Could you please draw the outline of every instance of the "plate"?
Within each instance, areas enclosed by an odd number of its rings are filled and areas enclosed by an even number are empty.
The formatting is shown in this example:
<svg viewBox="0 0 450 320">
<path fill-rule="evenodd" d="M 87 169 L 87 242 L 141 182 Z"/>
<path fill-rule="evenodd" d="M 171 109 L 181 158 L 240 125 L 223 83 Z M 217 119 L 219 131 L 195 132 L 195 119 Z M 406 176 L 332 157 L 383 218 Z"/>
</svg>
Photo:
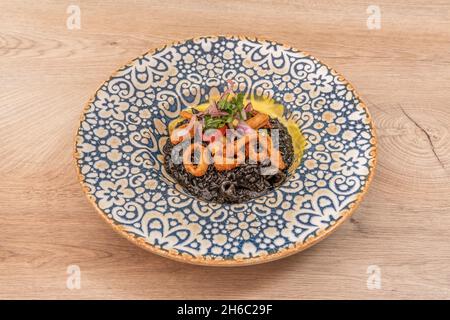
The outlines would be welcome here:
<svg viewBox="0 0 450 320">
<path fill-rule="evenodd" d="M 376 139 L 373 124 L 367 108 L 350 83 L 336 71 L 312 56 L 296 49 L 273 41 L 237 36 L 207 36 L 174 43 L 148 52 L 118 70 L 104 83 L 85 106 L 76 136 L 75 156 L 79 179 L 88 198 L 98 212 L 114 229 L 137 245 L 154 253 L 183 262 L 214 266 L 234 266 L 255 264 L 282 258 L 310 247 L 331 233 L 353 213 L 367 190 L 373 176 L 376 159 Z M 167 125 L 177 117 L 182 109 L 207 101 L 210 96 L 224 89 L 228 79 L 234 80 L 241 92 L 276 100 L 284 106 L 283 116 L 297 123 L 307 143 L 301 161 L 284 184 L 266 195 L 242 204 L 215 204 L 198 200 L 185 191 L 164 171 L 162 149 L 168 137 Z"/>
</svg>

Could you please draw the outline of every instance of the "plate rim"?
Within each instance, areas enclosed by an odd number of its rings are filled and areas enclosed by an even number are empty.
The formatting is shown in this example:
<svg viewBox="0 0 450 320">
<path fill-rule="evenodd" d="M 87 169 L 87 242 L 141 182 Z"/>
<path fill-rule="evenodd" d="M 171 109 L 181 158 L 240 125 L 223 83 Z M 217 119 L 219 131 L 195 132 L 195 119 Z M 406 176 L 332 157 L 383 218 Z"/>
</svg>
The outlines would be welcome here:
<svg viewBox="0 0 450 320">
<path fill-rule="evenodd" d="M 339 72 L 321 59 L 317 58 L 306 51 L 298 49 L 290 45 L 259 36 L 247 36 L 228 34 L 220 34 L 216 35 L 202 35 L 181 40 L 176 40 L 163 45 L 151 48 L 142 54 L 130 60 L 111 73 L 108 79 L 103 81 L 94 93 L 84 105 L 79 120 L 74 136 L 72 157 L 75 164 L 77 177 L 85 196 L 101 217 L 119 234 L 137 246 L 145 250 L 166 258 L 176 261 L 195 265 L 221 267 L 230 267 L 255 265 L 269 262 L 281 259 L 303 251 L 320 242 L 329 236 L 353 215 L 368 191 L 374 177 L 377 165 L 378 151 L 378 141 L 375 124 L 367 106 L 351 82 Z M 341 218 L 334 224 L 326 230 L 319 230 L 318 234 L 314 238 L 310 238 L 301 243 L 296 243 L 292 246 L 280 249 L 276 252 L 263 254 L 256 257 L 245 258 L 222 259 L 203 257 L 195 257 L 188 255 L 184 255 L 173 249 L 165 250 L 155 247 L 141 238 L 128 233 L 122 225 L 114 223 L 98 206 L 93 196 L 88 193 L 87 187 L 84 183 L 80 168 L 77 162 L 78 158 L 77 145 L 78 132 L 86 113 L 89 109 L 89 105 L 94 101 L 97 94 L 104 84 L 112 79 L 122 69 L 133 65 L 133 62 L 137 59 L 175 45 L 206 38 L 221 38 L 219 37 L 268 42 L 273 42 L 286 48 L 294 49 L 298 52 L 316 60 L 343 79 L 345 83 L 351 87 L 351 91 L 359 101 L 367 115 L 371 128 L 370 132 L 374 141 L 373 146 L 373 154 L 372 165 L 366 183 L 358 194 L 356 200 L 345 210 L 341 214 Z"/>
</svg>

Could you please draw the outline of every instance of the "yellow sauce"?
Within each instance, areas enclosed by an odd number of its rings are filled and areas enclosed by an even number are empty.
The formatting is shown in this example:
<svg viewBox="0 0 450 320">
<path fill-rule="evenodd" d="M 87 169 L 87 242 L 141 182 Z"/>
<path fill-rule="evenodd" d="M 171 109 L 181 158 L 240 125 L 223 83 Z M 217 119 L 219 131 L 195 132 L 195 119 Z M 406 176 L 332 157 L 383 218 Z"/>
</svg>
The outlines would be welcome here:
<svg viewBox="0 0 450 320">
<path fill-rule="evenodd" d="M 276 102 L 275 100 L 256 97 L 251 96 L 249 100 L 246 96 L 244 100 L 244 106 L 249 102 L 251 102 L 254 109 L 259 112 L 269 115 L 270 117 L 278 119 L 287 129 L 292 139 L 294 151 L 294 160 L 291 166 L 290 171 L 295 169 L 300 163 L 306 145 L 306 141 L 295 121 L 287 119 L 283 117 L 284 110 L 284 106 Z M 179 122 L 184 120 L 183 118 L 178 118 L 169 123 L 168 129 L 170 134 Z M 195 108 L 199 111 L 205 111 L 208 107 L 210 103 L 206 102 L 196 106 Z M 192 108 L 187 108 L 186 111 L 191 112 Z"/>
<path fill-rule="evenodd" d="M 292 120 L 287 119 L 283 117 L 284 110 L 284 106 L 276 102 L 275 100 L 255 97 L 251 97 L 250 100 L 254 109 L 262 113 L 269 115 L 270 117 L 278 119 L 287 129 L 291 137 L 294 150 L 294 160 L 291 166 L 289 171 L 295 170 L 300 163 L 304 150 L 306 146 L 306 141 L 299 128 L 296 122 Z"/>
</svg>

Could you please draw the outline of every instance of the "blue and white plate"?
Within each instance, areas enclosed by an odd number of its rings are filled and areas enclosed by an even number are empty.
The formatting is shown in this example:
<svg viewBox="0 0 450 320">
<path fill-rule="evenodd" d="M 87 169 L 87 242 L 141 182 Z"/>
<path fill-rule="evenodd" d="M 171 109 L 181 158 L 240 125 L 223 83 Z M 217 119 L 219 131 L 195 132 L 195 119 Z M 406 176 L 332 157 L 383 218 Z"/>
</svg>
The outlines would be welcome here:
<svg viewBox="0 0 450 320">
<path fill-rule="evenodd" d="M 352 214 L 366 191 L 373 175 L 376 158 L 376 140 L 373 123 L 366 107 L 349 83 L 337 72 L 313 57 L 288 46 L 271 41 L 235 36 L 199 37 L 150 51 L 114 73 L 97 91 L 92 99 L 85 106 L 76 139 L 75 154 L 80 181 L 90 201 L 101 215 L 114 229 L 139 246 L 163 256 L 188 263 L 218 266 L 245 265 L 267 262 L 301 251 L 327 236 Z M 286 183 L 269 194 L 242 204 L 229 205 L 213 204 L 199 200 L 183 190 L 164 170 L 162 148 L 168 137 L 167 125 L 177 117 L 182 109 L 207 101 L 210 95 L 224 89 L 227 79 L 232 79 L 239 85 L 239 90 L 253 95 L 273 98 L 285 106 L 285 116 L 297 123 L 306 140 L 303 158 Z"/>
</svg>

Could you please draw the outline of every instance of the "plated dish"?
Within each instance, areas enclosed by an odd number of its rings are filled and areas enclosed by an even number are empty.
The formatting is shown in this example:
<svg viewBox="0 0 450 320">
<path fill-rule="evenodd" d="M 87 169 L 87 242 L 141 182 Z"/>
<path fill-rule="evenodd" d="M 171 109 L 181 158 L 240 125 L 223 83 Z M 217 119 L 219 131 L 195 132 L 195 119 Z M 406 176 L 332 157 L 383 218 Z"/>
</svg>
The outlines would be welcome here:
<svg viewBox="0 0 450 320">
<path fill-rule="evenodd" d="M 367 189 L 373 175 L 376 158 L 376 141 L 373 124 L 366 107 L 349 83 L 338 73 L 313 57 L 295 49 L 275 42 L 243 37 L 197 37 L 148 52 L 117 71 L 97 91 L 85 108 L 76 137 L 75 154 L 80 181 L 89 199 L 100 214 L 115 230 L 141 247 L 166 257 L 189 263 L 217 266 L 247 265 L 271 261 L 301 251 L 328 235 L 352 214 Z"/>
</svg>

